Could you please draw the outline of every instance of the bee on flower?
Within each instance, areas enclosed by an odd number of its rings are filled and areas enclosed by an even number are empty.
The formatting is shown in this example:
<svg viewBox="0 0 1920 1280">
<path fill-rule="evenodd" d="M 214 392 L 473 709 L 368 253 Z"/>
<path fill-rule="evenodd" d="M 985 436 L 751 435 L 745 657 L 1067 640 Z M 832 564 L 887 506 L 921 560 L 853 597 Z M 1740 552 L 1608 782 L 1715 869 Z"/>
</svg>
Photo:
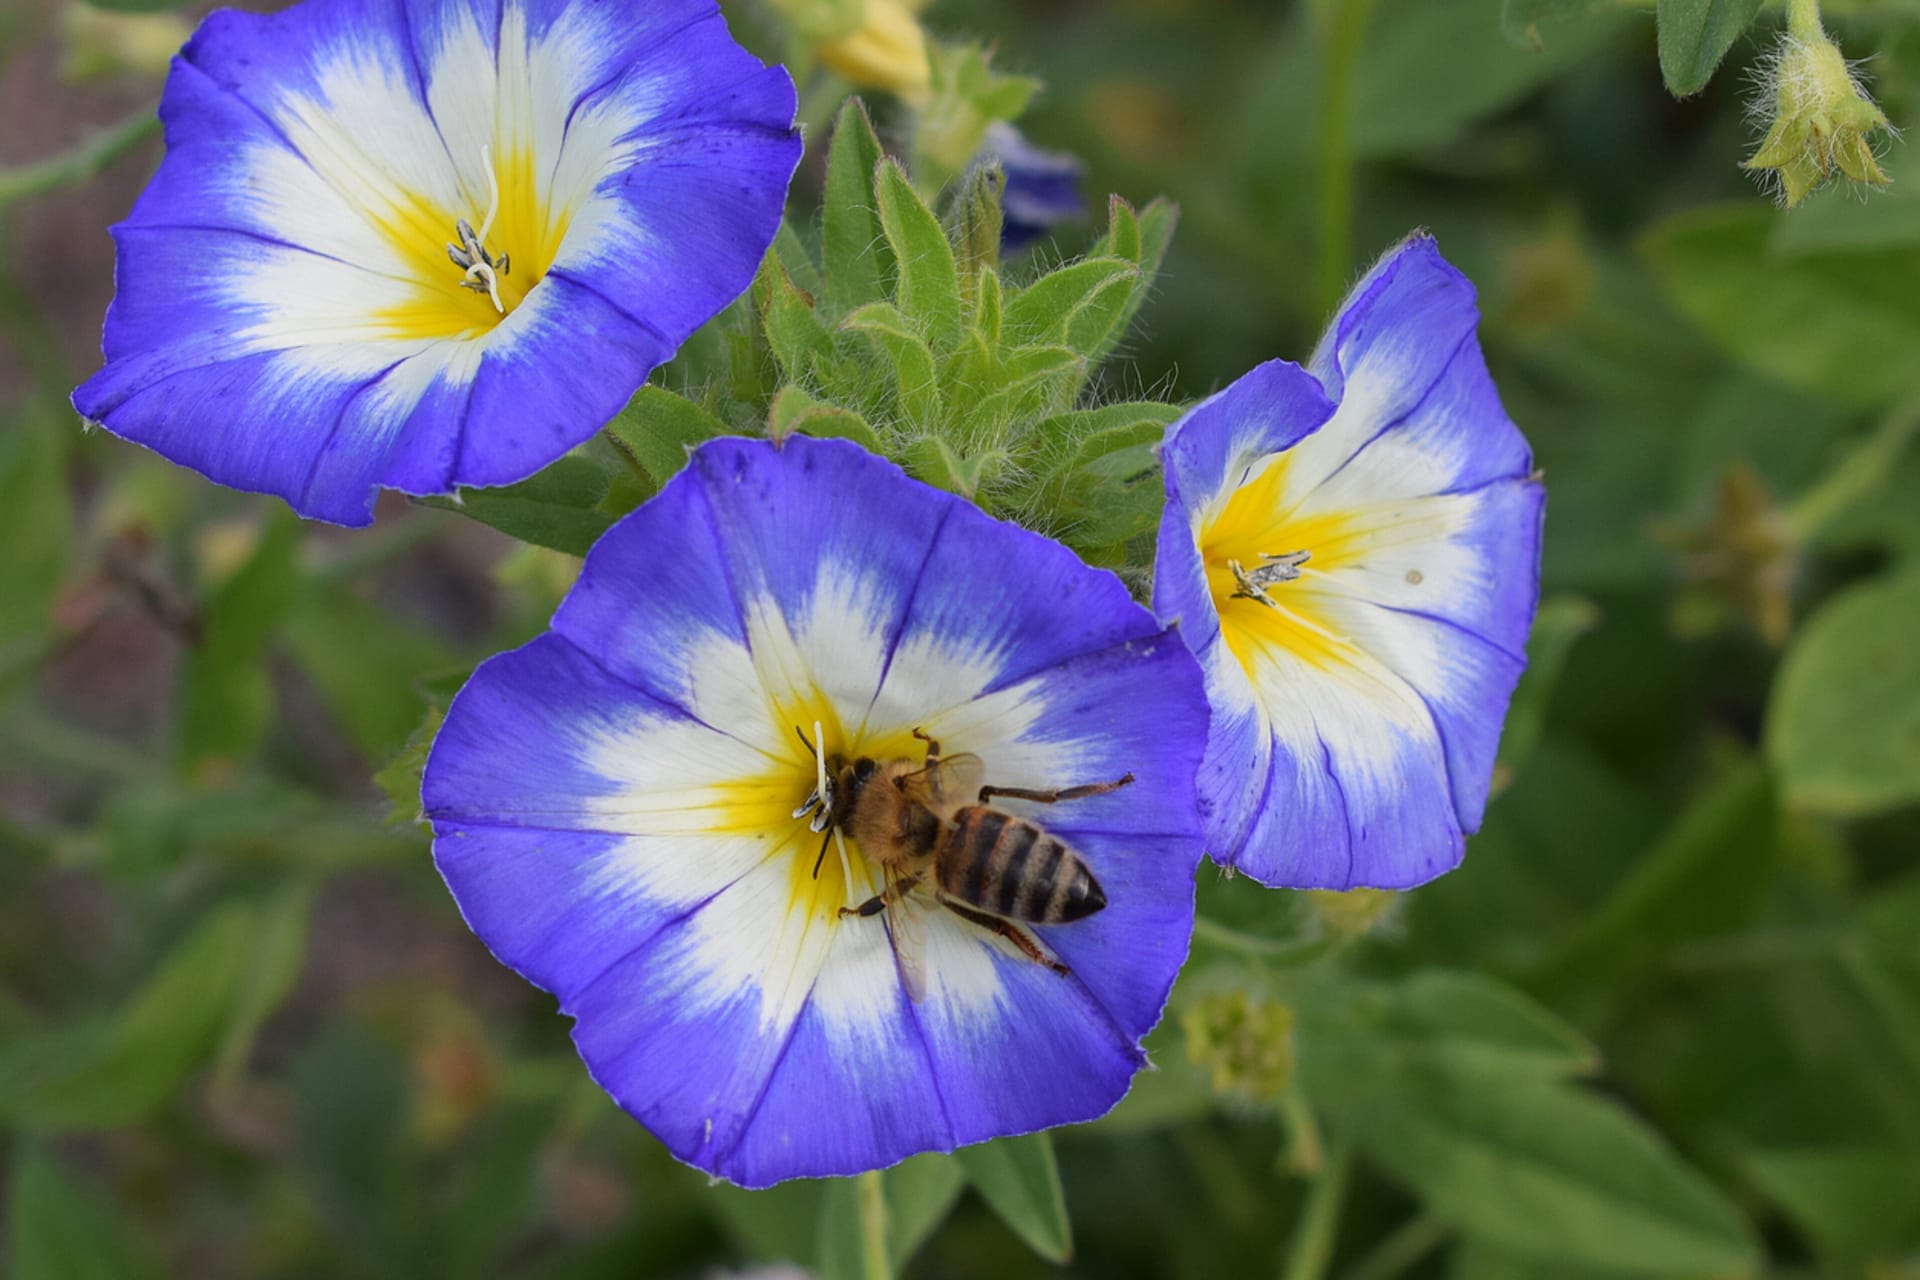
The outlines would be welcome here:
<svg viewBox="0 0 1920 1280">
<path fill-rule="evenodd" d="M 502 961 L 559 998 L 591 1075 L 684 1161 L 745 1186 L 879 1168 L 911 1155 L 1098 1117 L 1125 1094 L 1188 947 L 1201 839 L 1194 783 L 1207 727 L 1200 678 L 1190 653 L 1110 574 L 1088 568 L 1061 545 L 997 520 L 848 443 L 793 437 L 781 444 L 723 439 L 701 447 L 676 479 L 597 543 L 546 635 L 484 663 L 452 705 L 427 764 L 422 791 L 439 867 L 472 928 Z"/>
</svg>

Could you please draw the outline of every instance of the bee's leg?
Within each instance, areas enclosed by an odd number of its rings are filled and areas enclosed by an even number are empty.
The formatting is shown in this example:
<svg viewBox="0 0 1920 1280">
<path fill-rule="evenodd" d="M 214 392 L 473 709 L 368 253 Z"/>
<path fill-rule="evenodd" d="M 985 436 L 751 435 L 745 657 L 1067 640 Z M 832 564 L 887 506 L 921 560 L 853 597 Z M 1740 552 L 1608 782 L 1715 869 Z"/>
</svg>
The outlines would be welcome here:
<svg viewBox="0 0 1920 1280">
<path fill-rule="evenodd" d="M 941 754 L 941 747 L 939 741 L 926 734 L 921 728 L 915 727 L 912 731 L 912 735 L 926 744 L 925 765 L 931 766 L 937 763 Z"/>
<path fill-rule="evenodd" d="M 1135 776 L 1130 772 L 1114 782 L 1086 784 L 1058 790 L 1043 790 L 987 785 L 980 789 L 978 799 L 983 804 L 994 796 L 1003 796 L 1051 804 L 1115 791 L 1133 782 Z"/>
<path fill-rule="evenodd" d="M 1071 972 L 1067 966 L 1044 950 L 1035 939 L 1013 922 L 975 909 L 943 894 L 939 899 L 943 905 L 971 923 L 1007 939 L 1029 959 L 1063 976 Z"/>
<path fill-rule="evenodd" d="M 841 916 L 871 917 L 885 910 L 891 903 L 896 902 L 920 882 L 923 877 L 918 875 L 894 881 L 887 889 L 854 907 L 843 907 L 838 911 Z"/>
</svg>

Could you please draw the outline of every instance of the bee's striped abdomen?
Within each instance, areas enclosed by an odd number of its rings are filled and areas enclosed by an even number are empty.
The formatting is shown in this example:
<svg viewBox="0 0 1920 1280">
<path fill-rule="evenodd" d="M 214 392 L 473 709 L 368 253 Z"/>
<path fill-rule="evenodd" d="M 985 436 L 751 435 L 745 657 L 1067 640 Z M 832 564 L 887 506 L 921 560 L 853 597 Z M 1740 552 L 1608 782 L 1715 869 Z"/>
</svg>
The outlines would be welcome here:
<svg viewBox="0 0 1920 1280">
<path fill-rule="evenodd" d="M 969 806 L 955 815 L 955 825 L 937 865 L 940 888 L 954 898 L 1006 918 L 1045 923 L 1060 923 L 1078 919 L 1103 908 L 1106 897 L 1083 860 L 1062 842 L 1032 822 L 986 806 Z"/>
</svg>

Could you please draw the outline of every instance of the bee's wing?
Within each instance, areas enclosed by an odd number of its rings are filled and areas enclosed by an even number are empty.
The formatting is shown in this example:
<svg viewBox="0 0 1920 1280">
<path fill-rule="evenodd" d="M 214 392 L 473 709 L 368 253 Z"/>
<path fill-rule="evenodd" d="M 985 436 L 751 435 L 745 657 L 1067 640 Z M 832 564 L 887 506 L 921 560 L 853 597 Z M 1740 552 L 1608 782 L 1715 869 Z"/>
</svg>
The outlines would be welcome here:
<svg viewBox="0 0 1920 1280">
<path fill-rule="evenodd" d="M 981 758 L 969 752 L 940 758 L 928 767 L 900 778 L 900 787 L 908 797 L 928 806 L 943 815 L 953 808 L 974 803 L 985 780 L 985 768 Z"/>
<path fill-rule="evenodd" d="M 884 917 L 897 971 L 908 998 L 917 1004 L 925 995 L 925 923 L 922 911 L 899 901 L 897 895 L 888 898 Z"/>
</svg>

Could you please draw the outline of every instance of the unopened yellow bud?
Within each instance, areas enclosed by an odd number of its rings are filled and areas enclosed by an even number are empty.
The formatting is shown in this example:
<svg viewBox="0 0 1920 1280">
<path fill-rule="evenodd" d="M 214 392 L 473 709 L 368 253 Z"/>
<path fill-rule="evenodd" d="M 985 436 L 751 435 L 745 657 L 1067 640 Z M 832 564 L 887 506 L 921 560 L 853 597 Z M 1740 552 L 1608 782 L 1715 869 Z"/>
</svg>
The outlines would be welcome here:
<svg viewBox="0 0 1920 1280">
<path fill-rule="evenodd" d="M 1771 110 L 1771 122 L 1764 139 L 1743 166 L 1776 182 L 1782 203 L 1790 208 L 1838 173 L 1864 184 L 1885 185 L 1888 181 L 1873 152 L 1869 136 L 1890 126 L 1885 115 L 1866 93 L 1836 45 L 1814 23 L 1784 35 L 1765 74 L 1766 92 L 1759 106 L 1760 114 Z"/>
<path fill-rule="evenodd" d="M 858 87 L 885 90 L 911 102 L 925 98 L 932 82 L 926 36 L 911 6 L 901 0 L 865 0 L 863 18 L 851 31 L 818 42 L 813 50 L 821 63 Z"/>
<path fill-rule="evenodd" d="M 157 78 L 165 74 L 172 58 L 191 34 L 191 27 L 175 13 L 126 13 L 105 11 L 86 4 L 70 4 L 61 12 L 66 54 L 60 68 L 62 77 L 72 82 L 122 75 L 133 75 Z"/>
</svg>

